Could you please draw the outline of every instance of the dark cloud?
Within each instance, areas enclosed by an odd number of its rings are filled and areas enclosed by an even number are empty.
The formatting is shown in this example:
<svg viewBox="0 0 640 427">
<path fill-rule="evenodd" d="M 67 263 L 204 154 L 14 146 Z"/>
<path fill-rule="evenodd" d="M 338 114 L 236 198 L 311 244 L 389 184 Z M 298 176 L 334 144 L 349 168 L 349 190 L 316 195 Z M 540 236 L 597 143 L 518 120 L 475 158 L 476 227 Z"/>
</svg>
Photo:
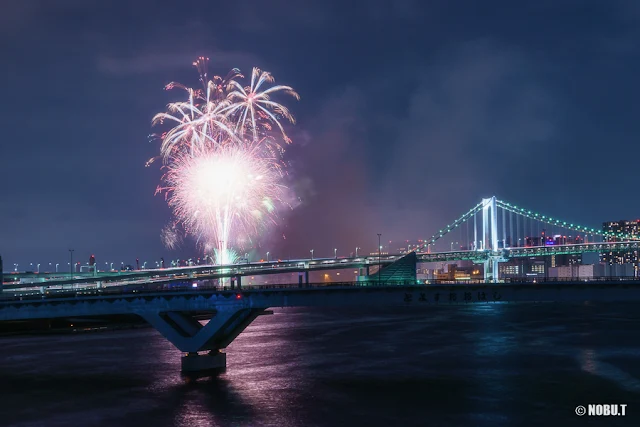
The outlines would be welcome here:
<svg viewBox="0 0 640 427">
<path fill-rule="evenodd" d="M 556 101 L 546 88 L 540 85 L 531 69 L 531 61 L 519 52 L 499 46 L 487 40 L 470 42 L 447 51 L 434 61 L 435 66 L 417 66 L 404 70 L 393 85 L 380 85 L 385 76 L 377 75 L 328 98 L 314 120 L 319 126 L 308 125 L 313 136 L 308 145 L 300 150 L 310 192 L 305 205 L 294 213 L 288 227 L 295 243 L 304 240 L 305 230 L 326 230 L 314 240 L 327 248 L 335 244 L 354 246 L 351 242 L 372 246 L 378 232 L 384 232 L 388 239 L 399 240 L 429 237 L 432 231 L 444 225 L 484 197 L 507 192 L 504 182 L 516 165 L 528 163 L 538 150 L 548 148 L 554 139 Z M 401 113 L 387 109 L 379 101 L 401 97 Z"/>
<path fill-rule="evenodd" d="M 178 69 L 188 69 L 196 58 L 200 55 L 205 55 L 205 52 L 197 52 L 189 53 L 178 51 L 173 53 L 167 52 L 150 53 L 146 52 L 142 54 L 131 57 L 98 56 L 97 61 L 97 69 L 104 73 L 116 76 L 141 75 L 152 73 L 160 73 Z M 231 68 L 236 64 L 248 64 L 257 62 L 256 56 L 251 54 L 240 52 L 227 52 L 214 50 L 206 53 L 207 57 L 211 58 L 215 62 L 217 66 L 227 65 Z"/>
<path fill-rule="evenodd" d="M 274 73 L 278 82 L 293 85 L 303 99 L 288 103 L 299 121 L 289 132 L 295 141 L 287 153 L 291 183 L 301 203 L 260 244 L 284 255 L 329 254 L 335 246 L 345 255 L 357 247 L 375 248 L 378 232 L 391 241 L 426 237 L 489 195 L 595 227 L 600 221 L 638 216 L 633 161 L 640 153 L 637 143 L 640 87 L 636 82 L 640 66 L 636 47 L 638 8 L 634 2 L 557 2 L 550 0 L 520 4 L 502 0 L 489 2 L 341 1 L 190 3 L 62 0 L 58 2 L 27 0 L 1 3 L 0 35 L 9 42 L 0 45 L 8 77 L 0 123 L 3 129 L 0 177 L 6 206 L 0 214 L 0 250 L 7 263 L 65 258 L 68 246 L 114 261 L 198 254 L 194 244 L 186 242 L 181 252 L 169 252 L 160 245 L 159 232 L 171 215 L 162 198 L 153 194 L 161 173 L 157 168 L 143 168 L 145 161 L 157 153 L 158 146 L 148 142 L 151 117 L 173 99 L 162 88 L 170 81 L 199 84 L 191 63 L 200 54 L 212 58 L 212 72 L 223 73 L 229 68 L 258 66 Z M 615 179 L 603 178 L 602 173 L 615 173 Z"/>
<path fill-rule="evenodd" d="M 540 150 L 547 150 L 553 141 L 558 103 L 544 86 L 538 83 L 530 61 L 521 54 L 487 41 L 473 41 L 451 51 L 436 60 L 437 66 L 428 66 L 416 71 L 417 84 L 408 97 L 408 113 L 398 121 L 389 161 L 385 190 L 386 200 L 398 207 L 389 216 L 394 217 L 410 215 L 413 210 L 426 221 L 427 229 L 433 230 L 457 212 L 463 212 L 474 199 L 506 191 L 504 183 L 517 165 L 529 163 Z M 397 182 L 402 182 L 403 192 L 397 191 Z"/>
<path fill-rule="evenodd" d="M 96 0 L 60 0 L 53 2 L 45 0 L 2 0 L 0 3 L 0 35 L 11 38 L 24 36 L 34 32 L 34 27 L 41 24 L 52 17 L 59 14 L 72 13 L 89 10 L 98 6 L 100 2 Z"/>
</svg>

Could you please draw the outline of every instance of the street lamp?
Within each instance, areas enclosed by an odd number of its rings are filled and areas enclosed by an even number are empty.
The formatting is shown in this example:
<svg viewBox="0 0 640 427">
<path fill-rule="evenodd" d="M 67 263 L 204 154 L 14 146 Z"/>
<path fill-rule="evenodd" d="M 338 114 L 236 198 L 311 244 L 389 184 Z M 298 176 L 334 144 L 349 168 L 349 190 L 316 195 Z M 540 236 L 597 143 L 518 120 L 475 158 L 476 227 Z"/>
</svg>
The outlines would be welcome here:
<svg viewBox="0 0 640 427">
<path fill-rule="evenodd" d="M 147 262 L 145 261 L 143 264 L 142 268 L 143 270 L 147 268 L 146 267 Z"/>
<path fill-rule="evenodd" d="M 14 263 L 14 271 L 17 272 L 18 268 L 18 264 L 16 263 Z"/>
<path fill-rule="evenodd" d="M 247 253 L 244 254 L 246 261 L 246 263 L 249 264 L 249 254 Z"/>
<path fill-rule="evenodd" d="M 37 266 L 37 273 L 40 273 L 39 269 L 40 267 L 40 263 L 38 263 Z"/>
<path fill-rule="evenodd" d="M 381 247 L 382 249 L 381 242 L 381 233 L 377 233 L 379 241 L 379 246 L 378 244 L 379 251 L 378 249 L 379 254 L 378 273 L 378 285 L 380 285 L 381 273 Z"/>
<path fill-rule="evenodd" d="M 311 260 L 313 260 L 314 249 L 312 249 L 310 250 L 311 256 Z"/>
<path fill-rule="evenodd" d="M 337 248 L 334 248 L 334 258 L 337 259 Z"/>
<path fill-rule="evenodd" d="M 56 263 L 55 266 L 55 271 L 57 274 L 58 270 L 59 263 Z"/>
<path fill-rule="evenodd" d="M 121 261 L 121 271 L 125 270 L 124 269 L 124 262 Z"/>
<path fill-rule="evenodd" d="M 269 262 L 269 258 L 270 252 L 268 251 L 266 252 L 267 260 L 267 264 Z"/>
<path fill-rule="evenodd" d="M 69 249 L 70 257 L 70 264 L 69 262 L 70 268 L 70 276 L 73 276 L 73 255 L 74 249 Z"/>
<path fill-rule="evenodd" d="M 361 248 L 357 247 L 355 249 L 355 256 L 357 259 L 358 255 L 358 249 L 359 249 Z"/>
</svg>

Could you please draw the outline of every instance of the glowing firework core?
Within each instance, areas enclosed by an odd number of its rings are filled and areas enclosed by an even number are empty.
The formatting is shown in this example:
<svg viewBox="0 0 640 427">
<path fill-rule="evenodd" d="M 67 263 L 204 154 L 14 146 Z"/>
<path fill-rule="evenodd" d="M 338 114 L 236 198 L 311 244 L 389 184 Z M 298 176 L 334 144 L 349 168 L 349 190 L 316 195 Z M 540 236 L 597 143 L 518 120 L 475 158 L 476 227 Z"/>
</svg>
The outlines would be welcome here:
<svg viewBox="0 0 640 427">
<path fill-rule="evenodd" d="M 174 208 L 176 215 L 181 218 L 187 229 L 211 242 L 220 250 L 234 244 L 240 244 L 259 232 L 264 218 L 268 217 L 274 212 L 273 199 L 282 199 L 282 195 L 286 188 L 278 184 L 280 176 L 267 158 L 259 157 L 245 151 L 244 147 L 236 147 L 217 152 L 213 151 L 196 157 L 184 156 L 171 165 L 166 179 L 170 187 L 169 205 Z M 216 238 L 225 237 L 224 243 L 216 244 Z M 235 234 L 230 233 L 235 229 Z"/>
</svg>

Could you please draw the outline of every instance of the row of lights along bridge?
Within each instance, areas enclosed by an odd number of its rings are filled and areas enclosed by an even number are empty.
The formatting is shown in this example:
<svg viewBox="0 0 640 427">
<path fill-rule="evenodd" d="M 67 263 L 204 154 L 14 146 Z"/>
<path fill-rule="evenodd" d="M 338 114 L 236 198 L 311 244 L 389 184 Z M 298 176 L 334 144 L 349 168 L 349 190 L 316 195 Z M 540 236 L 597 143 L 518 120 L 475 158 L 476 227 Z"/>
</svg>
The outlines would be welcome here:
<svg viewBox="0 0 640 427">
<path fill-rule="evenodd" d="M 26 272 L 40 273 L 41 271 L 41 266 L 48 266 L 47 270 L 42 271 L 47 273 L 52 272 L 72 272 L 72 263 L 74 272 L 92 271 L 95 267 L 100 271 L 99 265 L 96 261 L 95 256 L 91 255 L 89 261 L 84 264 L 77 262 L 73 263 L 72 259 L 74 250 L 69 250 L 71 261 L 66 263 L 66 270 L 60 269 L 61 263 L 29 263 L 29 268 Z M 163 257 L 158 261 L 149 262 L 145 261 L 141 263 L 137 258 L 135 267 L 122 261 L 119 264 L 115 262 L 104 262 L 105 266 L 103 271 L 116 271 L 143 270 L 157 268 L 165 268 L 166 264 Z M 170 267 L 189 266 L 212 264 L 216 261 L 211 257 L 204 257 L 202 258 L 176 259 L 169 262 Z M 243 258 L 238 259 L 236 263 L 264 262 L 281 261 L 283 259 L 272 257 L 271 251 L 265 251 L 265 257 L 258 260 L 252 261 L 249 253 L 245 253 Z M 355 251 L 349 254 L 350 257 L 357 257 L 362 254 L 362 247 L 355 247 Z M 382 251 L 384 246 L 380 245 L 378 252 L 373 252 L 369 255 L 374 256 L 389 253 Z M 338 259 L 338 248 L 333 248 L 333 258 Z M 315 249 L 310 249 L 310 259 L 314 259 L 315 253 Z M 19 263 L 14 263 L 14 271 L 19 272 Z M 292 259 L 288 256 L 287 260 Z"/>
</svg>

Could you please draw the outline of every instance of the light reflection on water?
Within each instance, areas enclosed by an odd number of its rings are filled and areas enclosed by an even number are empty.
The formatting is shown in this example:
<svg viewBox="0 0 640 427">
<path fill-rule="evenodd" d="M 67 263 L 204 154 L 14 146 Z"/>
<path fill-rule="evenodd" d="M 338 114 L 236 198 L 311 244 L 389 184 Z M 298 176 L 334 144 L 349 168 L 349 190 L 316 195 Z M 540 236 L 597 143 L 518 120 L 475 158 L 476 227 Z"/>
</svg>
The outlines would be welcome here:
<svg viewBox="0 0 640 427">
<path fill-rule="evenodd" d="M 627 372 L 610 363 L 599 360 L 595 350 L 591 349 L 583 349 L 580 356 L 581 366 L 583 370 L 591 374 L 596 375 L 614 382 L 622 388 L 631 392 L 640 393 L 640 380 Z"/>
<path fill-rule="evenodd" d="M 261 316 L 227 348 L 228 371 L 217 378 L 187 382 L 179 376 L 180 353 L 152 329 L 65 336 L 19 337 L 1 338 L 0 375 L 2 382 L 0 405 L 0 425 L 46 426 L 190 426 L 263 425 L 286 426 L 384 425 L 443 425 L 447 426 L 570 425 L 579 421 L 573 412 L 576 405 L 595 402 L 640 402 L 640 369 L 636 361 L 640 350 L 638 314 L 635 306 L 542 304 L 538 305 L 490 304 L 482 306 L 434 307 L 427 309 L 352 310 L 302 309 L 276 310 L 274 316 Z M 617 425 L 618 420 L 609 420 L 608 425 Z"/>
</svg>

